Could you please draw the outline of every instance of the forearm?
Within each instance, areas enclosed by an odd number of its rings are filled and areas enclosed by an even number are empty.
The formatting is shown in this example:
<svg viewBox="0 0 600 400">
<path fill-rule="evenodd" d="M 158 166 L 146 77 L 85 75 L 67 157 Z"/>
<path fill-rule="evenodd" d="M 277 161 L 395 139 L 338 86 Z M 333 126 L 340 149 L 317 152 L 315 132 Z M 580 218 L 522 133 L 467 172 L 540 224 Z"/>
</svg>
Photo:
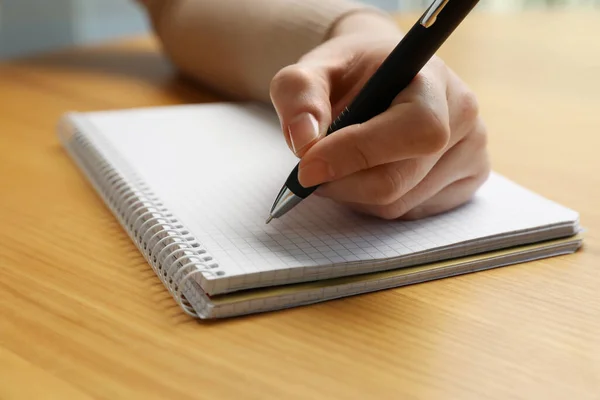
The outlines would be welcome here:
<svg viewBox="0 0 600 400">
<path fill-rule="evenodd" d="M 337 27 L 336 23 L 341 20 L 353 21 L 357 12 L 371 17 L 364 17 L 370 21 L 374 18 L 385 18 L 382 14 L 376 17 L 377 12 L 361 3 L 344 0 L 254 0 L 250 1 L 224 0 L 141 0 L 146 7 L 156 33 L 166 54 L 183 73 L 198 81 L 232 97 L 267 101 L 269 97 L 269 84 L 276 72 L 285 66 L 294 63 L 304 54 L 323 42 Z M 378 22 L 372 22 L 374 27 Z"/>
</svg>

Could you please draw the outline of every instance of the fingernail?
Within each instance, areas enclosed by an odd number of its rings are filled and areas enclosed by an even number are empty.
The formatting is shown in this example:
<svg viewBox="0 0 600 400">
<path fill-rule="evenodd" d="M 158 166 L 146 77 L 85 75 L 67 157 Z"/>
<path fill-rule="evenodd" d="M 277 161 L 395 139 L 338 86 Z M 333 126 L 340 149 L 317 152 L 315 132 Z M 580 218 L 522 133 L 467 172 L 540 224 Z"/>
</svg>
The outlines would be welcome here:
<svg viewBox="0 0 600 400">
<path fill-rule="evenodd" d="M 298 173 L 298 179 L 301 185 L 305 187 L 309 187 L 329 181 L 334 178 L 334 170 L 328 163 L 319 159 L 311 161 L 304 165 L 301 164 Z"/>
<path fill-rule="evenodd" d="M 318 122 L 312 114 L 308 113 L 302 113 L 292 120 L 292 121 L 288 126 L 288 132 L 293 152 L 297 155 L 304 148 L 316 139 L 319 135 L 319 131 Z"/>
</svg>

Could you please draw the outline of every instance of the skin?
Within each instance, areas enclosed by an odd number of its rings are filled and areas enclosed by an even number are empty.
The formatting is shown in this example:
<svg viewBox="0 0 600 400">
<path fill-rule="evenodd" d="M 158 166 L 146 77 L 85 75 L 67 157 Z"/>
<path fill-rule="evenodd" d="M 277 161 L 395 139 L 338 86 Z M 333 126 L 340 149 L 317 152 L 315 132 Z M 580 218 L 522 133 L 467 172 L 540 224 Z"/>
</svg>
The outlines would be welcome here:
<svg viewBox="0 0 600 400">
<path fill-rule="evenodd" d="M 479 112 L 476 96 L 458 76 L 438 57 L 434 57 L 403 92 L 398 95 L 387 111 L 365 123 L 346 127 L 327 137 L 325 133 L 332 121 L 351 100 L 403 36 L 391 21 L 379 15 L 353 15 L 339 21 L 325 42 L 302 57 L 298 62 L 279 71 L 271 81 L 270 96 L 281 121 L 282 131 L 291 150 L 300 158 L 299 182 L 305 187 L 322 184 L 314 194 L 330 198 L 360 212 L 386 219 L 418 219 L 448 211 L 470 200 L 489 175 L 490 165 L 487 150 L 487 130 Z"/>
</svg>

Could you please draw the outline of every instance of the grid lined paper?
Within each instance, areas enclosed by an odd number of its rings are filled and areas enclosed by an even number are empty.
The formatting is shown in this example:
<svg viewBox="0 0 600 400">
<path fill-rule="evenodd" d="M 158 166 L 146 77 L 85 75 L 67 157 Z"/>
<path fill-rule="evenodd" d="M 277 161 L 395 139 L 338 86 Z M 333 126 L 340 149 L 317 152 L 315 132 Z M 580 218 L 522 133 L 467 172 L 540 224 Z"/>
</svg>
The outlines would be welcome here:
<svg viewBox="0 0 600 400">
<path fill-rule="evenodd" d="M 321 278 L 357 271 L 364 265 L 405 257 L 451 246 L 457 246 L 454 255 L 463 255 L 466 247 L 457 244 L 471 243 L 471 251 L 478 239 L 517 232 L 577 220 L 576 213 L 520 187 L 494 173 L 471 203 L 451 212 L 432 218 L 412 222 L 385 221 L 356 214 L 326 199 L 312 196 L 281 219 L 265 224 L 272 202 L 297 160 L 285 143 L 274 114 L 251 105 L 211 104 L 205 105 L 94 113 L 87 116 L 98 134 L 102 134 L 211 254 L 222 269 L 229 289 L 311 278 L 317 275 Z"/>
</svg>

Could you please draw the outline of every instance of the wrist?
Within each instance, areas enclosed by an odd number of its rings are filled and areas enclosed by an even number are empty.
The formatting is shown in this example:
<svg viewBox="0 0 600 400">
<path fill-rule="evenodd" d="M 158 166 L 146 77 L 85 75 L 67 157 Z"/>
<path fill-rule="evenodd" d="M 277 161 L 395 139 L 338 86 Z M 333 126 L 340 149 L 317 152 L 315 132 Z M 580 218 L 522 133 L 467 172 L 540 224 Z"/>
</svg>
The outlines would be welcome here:
<svg viewBox="0 0 600 400">
<path fill-rule="evenodd" d="M 403 34 L 398 24 L 388 15 L 381 11 L 367 9 L 349 13 L 337 20 L 330 30 L 329 38 L 357 34 L 365 34 L 371 36 L 396 36 L 401 37 Z"/>
</svg>

